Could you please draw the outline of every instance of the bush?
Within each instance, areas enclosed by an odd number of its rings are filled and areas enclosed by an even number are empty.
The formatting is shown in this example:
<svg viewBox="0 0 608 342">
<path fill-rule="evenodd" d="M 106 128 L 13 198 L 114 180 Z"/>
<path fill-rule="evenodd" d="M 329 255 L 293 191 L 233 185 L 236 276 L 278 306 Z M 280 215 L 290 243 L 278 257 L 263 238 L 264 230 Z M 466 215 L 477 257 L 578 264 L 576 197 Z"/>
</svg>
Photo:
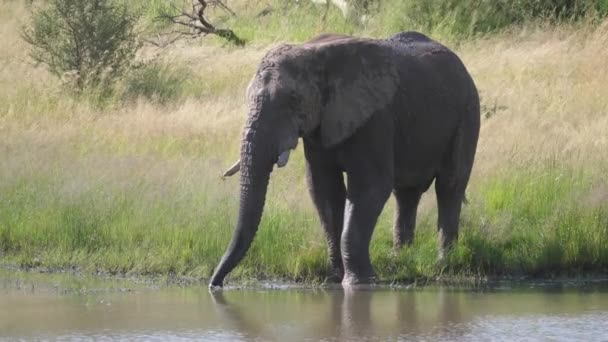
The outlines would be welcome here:
<svg viewBox="0 0 608 342">
<path fill-rule="evenodd" d="M 104 85 L 121 75 L 131 63 L 140 45 L 137 39 L 135 29 L 137 17 L 129 11 L 124 3 L 119 3 L 109 0 L 50 0 L 45 7 L 34 11 L 29 27 L 24 27 L 22 33 L 23 39 L 31 45 L 31 57 L 37 62 L 47 65 L 51 73 L 63 79 L 77 90 L 81 91 L 90 86 Z"/>
<path fill-rule="evenodd" d="M 497 0 L 493 1 L 483 0 L 411 0 L 407 1 L 395 0 L 382 1 L 382 23 L 385 31 L 420 30 L 426 32 L 436 33 L 447 36 L 466 37 L 481 33 L 493 32 L 514 24 L 520 24 L 529 20 L 538 18 L 556 20 L 566 20 L 597 16 L 605 16 L 608 12 L 608 0 Z"/>
</svg>

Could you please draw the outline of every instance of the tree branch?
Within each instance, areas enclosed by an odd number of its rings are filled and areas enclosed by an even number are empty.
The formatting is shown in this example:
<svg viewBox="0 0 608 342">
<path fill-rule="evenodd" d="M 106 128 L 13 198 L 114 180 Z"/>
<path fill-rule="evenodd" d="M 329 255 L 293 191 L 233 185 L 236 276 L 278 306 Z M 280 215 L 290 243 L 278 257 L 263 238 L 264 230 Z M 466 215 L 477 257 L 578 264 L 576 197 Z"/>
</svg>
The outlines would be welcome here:
<svg viewBox="0 0 608 342">
<path fill-rule="evenodd" d="M 172 32 L 161 33 L 156 36 L 157 40 L 149 39 L 144 39 L 144 42 L 151 44 L 158 47 L 163 48 L 185 37 L 192 37 L 192 34 L 190 32 L 178 31 L 170 31 Z M 165 41 L 164 37 L 169 37 Z"/>
<path fill-rule="evenodd" d="M 176 15 L 164 12 L 159 15 L 157 19 L 168 21 L 177 25 L 187 27 L 191 29 L 190 36 L 196 36 L 213 34 L 225 39 L 230 42 L 238 46 L 243 46 L 246 42 L 235 34 L 231 29 L 217 29 L 205 16 L 205 10 L 210 7 L 219 7 L 233 16 L 237 15 L 219 0 L 197 0 L 192 2 L 191 12 L 187 12 L 182 8 L 177 7 L 172 0 L 169 0 L 170 5 L 178 14 Z M 180 32 L 180 37 L 189 34 L 185 32 Z"/>
</svg>

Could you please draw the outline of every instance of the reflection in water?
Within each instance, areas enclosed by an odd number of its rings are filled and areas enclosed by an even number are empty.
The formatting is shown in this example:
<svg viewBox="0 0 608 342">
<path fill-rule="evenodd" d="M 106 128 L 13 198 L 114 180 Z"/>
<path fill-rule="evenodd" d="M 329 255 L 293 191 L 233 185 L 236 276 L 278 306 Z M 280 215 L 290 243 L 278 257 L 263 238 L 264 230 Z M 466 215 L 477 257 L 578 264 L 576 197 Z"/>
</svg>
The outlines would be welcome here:
<svg viewBox="0 0 608 342">
<path fill-rule="evenodd" d="M 345 340 L 353 340 L 359 337 L 366 336 L 373 336 L 375 333 L 375 328 L 371 316 L 371 303 L 373 292 L 364 290 L 344 289 L 341 320 L 335 322 L 340 324 L 340 337 Z"/>
<path fill-rule="evenodd" d="M 270 332 L 266 329 L 263 321 L 260 321 L 260 317 L 255 317 L 255 309 L 249 308 L 247 309 L 241 308 L 237 305 L 232 305 L 227 302 L 222 291 L 215 291 L 210 294 L 219 319 L 223 321 L 227 326 L 227 330 L 237 331 L 239 335 L 249 340 L 256 340 L 260 339 L 264 340 L 268 340 L 272 337 Z"/>
<path fill-rule="evenodd" d="M 276 317 L 271 312 L 278 304 L 272 303 L 263 310 L 229 302 L 221 291 L 211 293 L 218 315 L 234 332 L 248 340 L 270 340 L 274 341 L 303 340 L 322 340 L 355 341 L 378 340 L 416 340 L 449 341 L 535 339 L 535 331 L 542 332 L 536 339 L 568 340 L 568 336 L 589 341 L 603 341 L 608 332 L 603 324 L 608 317 L 608 297 L 606 293 L 593 295 L 601 301 L 595 302 L 587 295 L 569 293 L 548 295 L 543 293 L 475 293 L 444 289 L 429 291 L 349 290 L 298 292 L 312 299 L 315 305 L 298 306 L 299 301 L 284 304 L 293 308 L 293 315 Z M 519 309 L 524 309 L 522 318 L 516 316 Z M 590 315 L 586 313 L 597 311 Z"/>
<path fill-rule="evenodd" d="M 169 288 L 158 290 L 137 289 L 129 292 L 111 291 L 63 291 L 53 286 L 46 288 L 29 284 L 11 285 L 0 278 L 0 332 L 0 341 L 24 339 L 103 341 L 107 340 L 212 341 L 354 341 L 377 340 L 405 341 L 414 340 L 441 341 L 500 340 L 569 340 L 604 341 L 608 335 L 608 288 L 584 291 L 577 288 L 551 290 L 527 289 L 478 292 L 440 288 L 417 290 L 259 290 L 207 292 L 205 288 Z"/>
</svg>

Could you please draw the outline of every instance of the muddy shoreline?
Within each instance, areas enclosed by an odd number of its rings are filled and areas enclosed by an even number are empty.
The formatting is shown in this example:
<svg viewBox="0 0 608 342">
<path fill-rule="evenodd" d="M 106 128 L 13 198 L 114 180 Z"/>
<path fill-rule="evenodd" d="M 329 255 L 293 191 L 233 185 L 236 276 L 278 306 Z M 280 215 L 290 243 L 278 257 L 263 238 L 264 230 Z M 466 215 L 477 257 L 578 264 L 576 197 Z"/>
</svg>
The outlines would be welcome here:
<svg viewBox="0 0 608 342">
<path fill-rule="evenodd" d="M 102 291 L 129 292 L 135 289 L 158 290 L 169 287 L 208 287 L 208 279 L 197 279 L 192 277 L 171 275 L 136 275 L 114 274 L 103 272 L 91 273 L 83 272 L 77 269 L 60 269 L 52 270 L 45 268 L 23 268 L 12 265 L 0 265 L 0 279 L 17 281 L 16 286 L 22 286 L 36 284 L 53 283 L 53 287 L 76 292 L 95 292 Z M 608 288 L 608 275 L 601 273 L 573 276 L 565 276 L 549 278 L 516 276 L 512 277 L 447 277 L 432 279 L 418 279 L 405 282 L 379 282 L 374 284 L 357 286 L 361 290 L 395 290 L 422 289 L 430 287 L 450 288 L 476 291 L 491 290 L 504 290 L 528 288 L 558 289 L 565 288 Z M 341 284 L 323 283 L 293 282 L 280 279 L 251 279 L 242 281 L 236 280 L 227 283 L 222 290 L 276 290 L 341 289 Z M 89 288 L 80 285 L 72 288 L 64 284 L 72 281 L 78 281 L 82 284 L 93 283 L 107 283 L 111 285 L 105 289 L 101 288 Z M 122 282 L 125 286 L 114 286 Z"/>
</svg>

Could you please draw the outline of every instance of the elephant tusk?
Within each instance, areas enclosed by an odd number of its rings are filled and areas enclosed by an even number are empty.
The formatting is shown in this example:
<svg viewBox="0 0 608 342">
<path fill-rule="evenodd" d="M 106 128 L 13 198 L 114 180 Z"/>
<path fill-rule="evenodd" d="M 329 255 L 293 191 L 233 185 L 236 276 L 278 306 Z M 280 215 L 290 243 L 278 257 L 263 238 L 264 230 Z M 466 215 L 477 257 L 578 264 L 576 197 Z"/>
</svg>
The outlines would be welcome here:
<svg viewBox="0 0 608 342">
<path fill-rule="evenodd" d="M 290 150 L 286 150 L 280 154 L 277 161 L 277 165 L 279 168 L 284 167 L 287 163 L 289 158 Z"/>
<path fill-rule="evenodd" d="M 240 168 L 240 159 L 230 167 L 223 175 L 223 177 L 229 177 L 233 175 L 238 172 L 239 172 Z"/>
</svg>

